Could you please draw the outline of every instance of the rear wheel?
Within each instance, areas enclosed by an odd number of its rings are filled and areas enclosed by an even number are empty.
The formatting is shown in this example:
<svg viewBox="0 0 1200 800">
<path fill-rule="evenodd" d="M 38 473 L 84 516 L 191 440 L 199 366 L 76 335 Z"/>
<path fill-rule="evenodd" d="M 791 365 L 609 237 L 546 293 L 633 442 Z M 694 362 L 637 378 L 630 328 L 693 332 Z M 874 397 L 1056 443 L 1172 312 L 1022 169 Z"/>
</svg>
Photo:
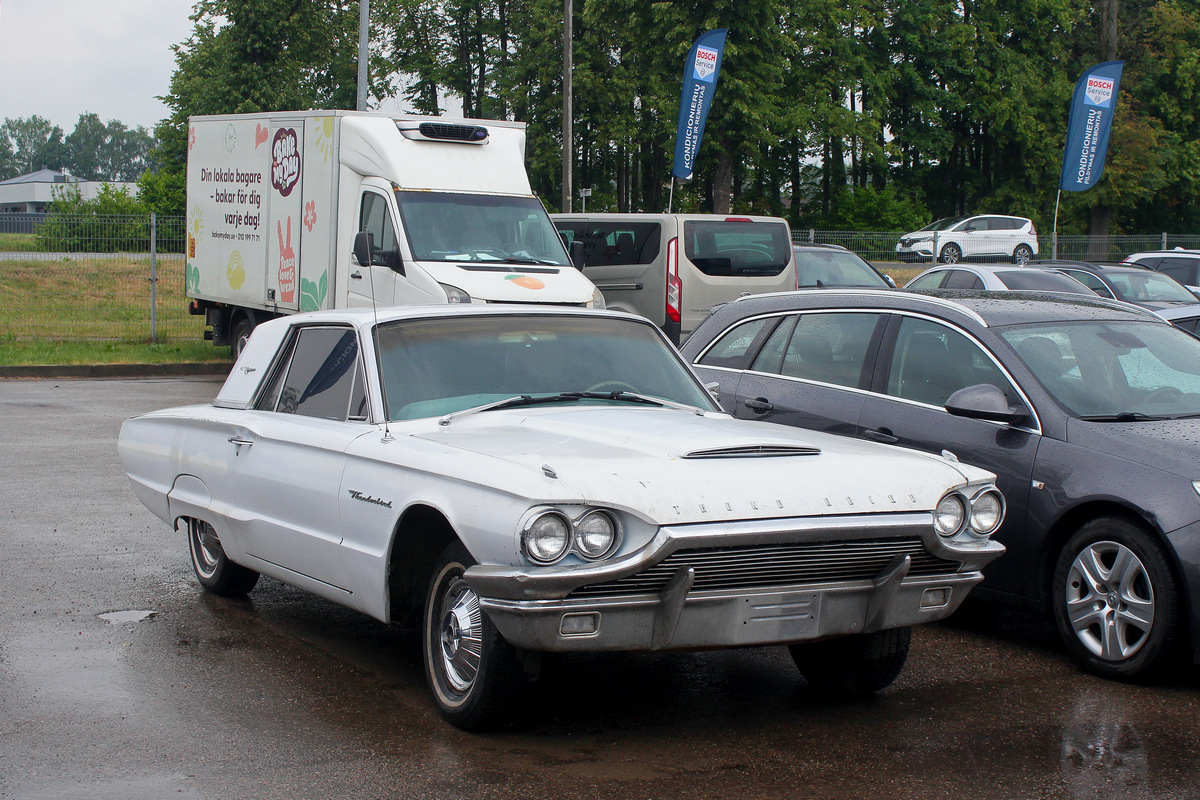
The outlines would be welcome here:
<svg viewBox="0 0 1200 800">
<path fill-rule="evenodd" d="M 255 327 L 253 321 L 244 317 L 236 323 L 233 329 L 231 339 L 231 355 L 235 361 L 239 358 L 247 343 Z"/>
<path fill-rule="evenodd" d="M 1070 654 L 1089 671 L 1108 678 L 1126 679 L 1153 675 L 1166 667 L 1174 654 L 1181 627 L 1180 590 L 1159 542 L 1141 527 L 1123 518 L 1103 517 L 1081 526 L 1059 555 L 1053 579 L 1053 603 L 1056 626 Z"/>
<path fill-rule="evenodd" d="M 501 636 L 480 605 L 478 597 L 464 579 L 465 569 L 475 563 L 461 544 L 455 541 L 445 549 L 438 561 L 426 596 L 423 633 L 423 645 L 426 676 L 439 710 L 447 722 L 466 730 L 487 730 L 517 721 L 534 684 L 525 671 L 525 658 Z"/>
<path fill-rule="evenodd" d="M 248 594 L 258 582 L 259 573 L 230 561 L 226 555 L 215 529 L 206 521 L 192 519 L 187 522 L 189 546 L 194 571 L 198 581 L 205 590 L 220 596 L 236 596 Z"/>
<path fill-rule="evenodd" d="M 941 251 L 940 260 L 942 263 L 953 264 L 960 262 L 962 258 L 962 250 L 956 243 L 949 243 L 944 246 Z"/>
<path fill-rule="evenodd" d="M 911 643 L 911 627 L 901 627 L 868 634 L 858 634 L 812 643 L 803 643 L 789 646 L 792 658 L 801 673 L 811 685 L 821 688 L 852 693 L 867 694 L 881 690 L 891 684 L 902 671 Z"/>
<path fill-rule="evenodd" d="M 1023 266 L 1032 258 L 1033 254 L 1032 250 L 1028 245 L 1022 244 L 1016 247 L 1013 254 L 1013 263 Z"/>
</svg>

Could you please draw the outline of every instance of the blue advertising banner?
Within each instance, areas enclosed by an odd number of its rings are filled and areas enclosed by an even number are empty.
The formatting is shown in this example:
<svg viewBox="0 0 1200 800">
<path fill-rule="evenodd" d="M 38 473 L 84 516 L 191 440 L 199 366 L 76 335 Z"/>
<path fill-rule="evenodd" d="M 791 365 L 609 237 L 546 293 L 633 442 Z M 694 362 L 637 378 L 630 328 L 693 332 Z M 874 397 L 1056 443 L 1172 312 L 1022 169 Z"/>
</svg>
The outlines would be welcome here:
<svg viewBox="0 0 1200 800">
<path fill-rule="evenodd" d="M 683 85 L 677 131 L 673 175 L 685 181 L 693 176 L 696 155 L 698 151 L 720 71 L 727 29 L 716 29 L 703 34 L 694 43 L 685 62 Z"/>
<path fill-rule="evenodd" d="M 1099 64 L 1084 72 L 1076 84 L 1070 110 L 1067 136 L 1060 179 L 1060 189 L 1067 191 L 1083 191 L 1095 185 L 1102 175 L 1106 158 L 1113 116 L 1117 100 L 1123 61 L 1112 61 Z"/>
</svg>

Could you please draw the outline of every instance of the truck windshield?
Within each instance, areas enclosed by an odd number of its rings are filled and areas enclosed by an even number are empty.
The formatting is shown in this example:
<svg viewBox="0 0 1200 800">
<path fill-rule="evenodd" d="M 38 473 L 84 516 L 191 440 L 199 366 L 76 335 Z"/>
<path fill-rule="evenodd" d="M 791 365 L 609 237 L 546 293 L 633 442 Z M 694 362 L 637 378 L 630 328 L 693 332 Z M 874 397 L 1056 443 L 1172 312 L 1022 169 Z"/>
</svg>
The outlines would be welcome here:
<svg viewBox="0 0 1200 800">
<path fill-rule="evenodd" d="M 429 261 L 489 261 L 569 266 L 570 262 L 560 238 L 539 200 L 528 197 L 436 192 L 417 192 L 400 190 L 395 194 L 414 259 Z"/>
</svg>

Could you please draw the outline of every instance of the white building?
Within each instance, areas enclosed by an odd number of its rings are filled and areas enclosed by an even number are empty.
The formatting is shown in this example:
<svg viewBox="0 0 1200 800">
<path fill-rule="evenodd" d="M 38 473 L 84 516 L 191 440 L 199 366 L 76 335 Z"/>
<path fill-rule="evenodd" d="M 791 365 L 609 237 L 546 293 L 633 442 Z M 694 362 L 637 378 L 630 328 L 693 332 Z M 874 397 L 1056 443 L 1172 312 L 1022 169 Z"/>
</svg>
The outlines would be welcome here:
<svg viewBox="0 0 1200 800">
<path fill-rule="evenodd" d="M 118 189 L 126 189 L 132 197 L 137 195 L 137 183 L 131 182 L 78 181 L 57 170 L 42 169 L 32 173 L 0 181 L 0 213 L 45 213 L 47 206 L 54 200 L 55 187 L 60 188 L 69 183 L 77 184 L 83 200 L 92 199 L 97 195 L 101 187 L 107 183 Z"/>
</svg>

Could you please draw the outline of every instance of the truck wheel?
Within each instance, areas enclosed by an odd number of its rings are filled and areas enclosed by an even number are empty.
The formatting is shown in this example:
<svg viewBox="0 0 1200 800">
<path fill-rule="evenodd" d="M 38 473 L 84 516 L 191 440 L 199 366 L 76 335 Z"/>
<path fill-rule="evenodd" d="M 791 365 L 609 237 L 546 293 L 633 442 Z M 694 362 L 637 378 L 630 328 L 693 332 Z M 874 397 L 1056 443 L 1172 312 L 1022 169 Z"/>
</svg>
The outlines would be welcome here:
<svg viewBox="0 0 1200 800">
<path fill-rule="evenodd" d="M 1053 578 L 1053 606 L 1056 625 L 1069 653 L 1089 671 L 1107 678 L 1126 679 L 1151 676 L 1164 669 L 1173 657 L 1181 630 L 1180 590 L 1161 546 L 1147 531 L 1130 521 L 1116 517 L 1102 517 L 1085 524 L 1073 535 L 1058 557 Z"/>
<path fill-rule="evenodd" d="M 240 596 L 249 593 L 259 581 L 259 573 L 230 561 L 224 551 L 215 529 L 207 522 L 192 518 L 188 523 L 188 538 L 193 567 L 198 581 L 205 590 L 220 596 Z"/>
<path fill-rule="evenodd" d="M 911 644 L 911 627 L 900 627 L 867 634 L 856 634 L 818 642 L 791 645 L 789 649 L 794 662 L 808 683 L 819 688 L 858 694 L 869 694 L 883 689 L 894 681 L 903 668 Z"/>
<path fill-rule="evenodd" d="M 525 671 L 519 651 L 504 640 L 481 607 L 477 596 L 464 579 L 464 571 L 474 562 L 461 543 L 453 542 L 443 552 L 438 561 L 426 595 L 423 632 L 423 647 L 426 676 L 439 711 L 448 722 L 464 730 L 486 730 L 509 725 L 517 721 L 534 684 Z"/>
<path fill-rule="evenodd" d="M 233 329 L 231 340 L 231 355 L 235 361 L 239 358 L 246 345 L 255 326 L 252 320 L 244 317 L 237 322 Z"/>
</svg>

